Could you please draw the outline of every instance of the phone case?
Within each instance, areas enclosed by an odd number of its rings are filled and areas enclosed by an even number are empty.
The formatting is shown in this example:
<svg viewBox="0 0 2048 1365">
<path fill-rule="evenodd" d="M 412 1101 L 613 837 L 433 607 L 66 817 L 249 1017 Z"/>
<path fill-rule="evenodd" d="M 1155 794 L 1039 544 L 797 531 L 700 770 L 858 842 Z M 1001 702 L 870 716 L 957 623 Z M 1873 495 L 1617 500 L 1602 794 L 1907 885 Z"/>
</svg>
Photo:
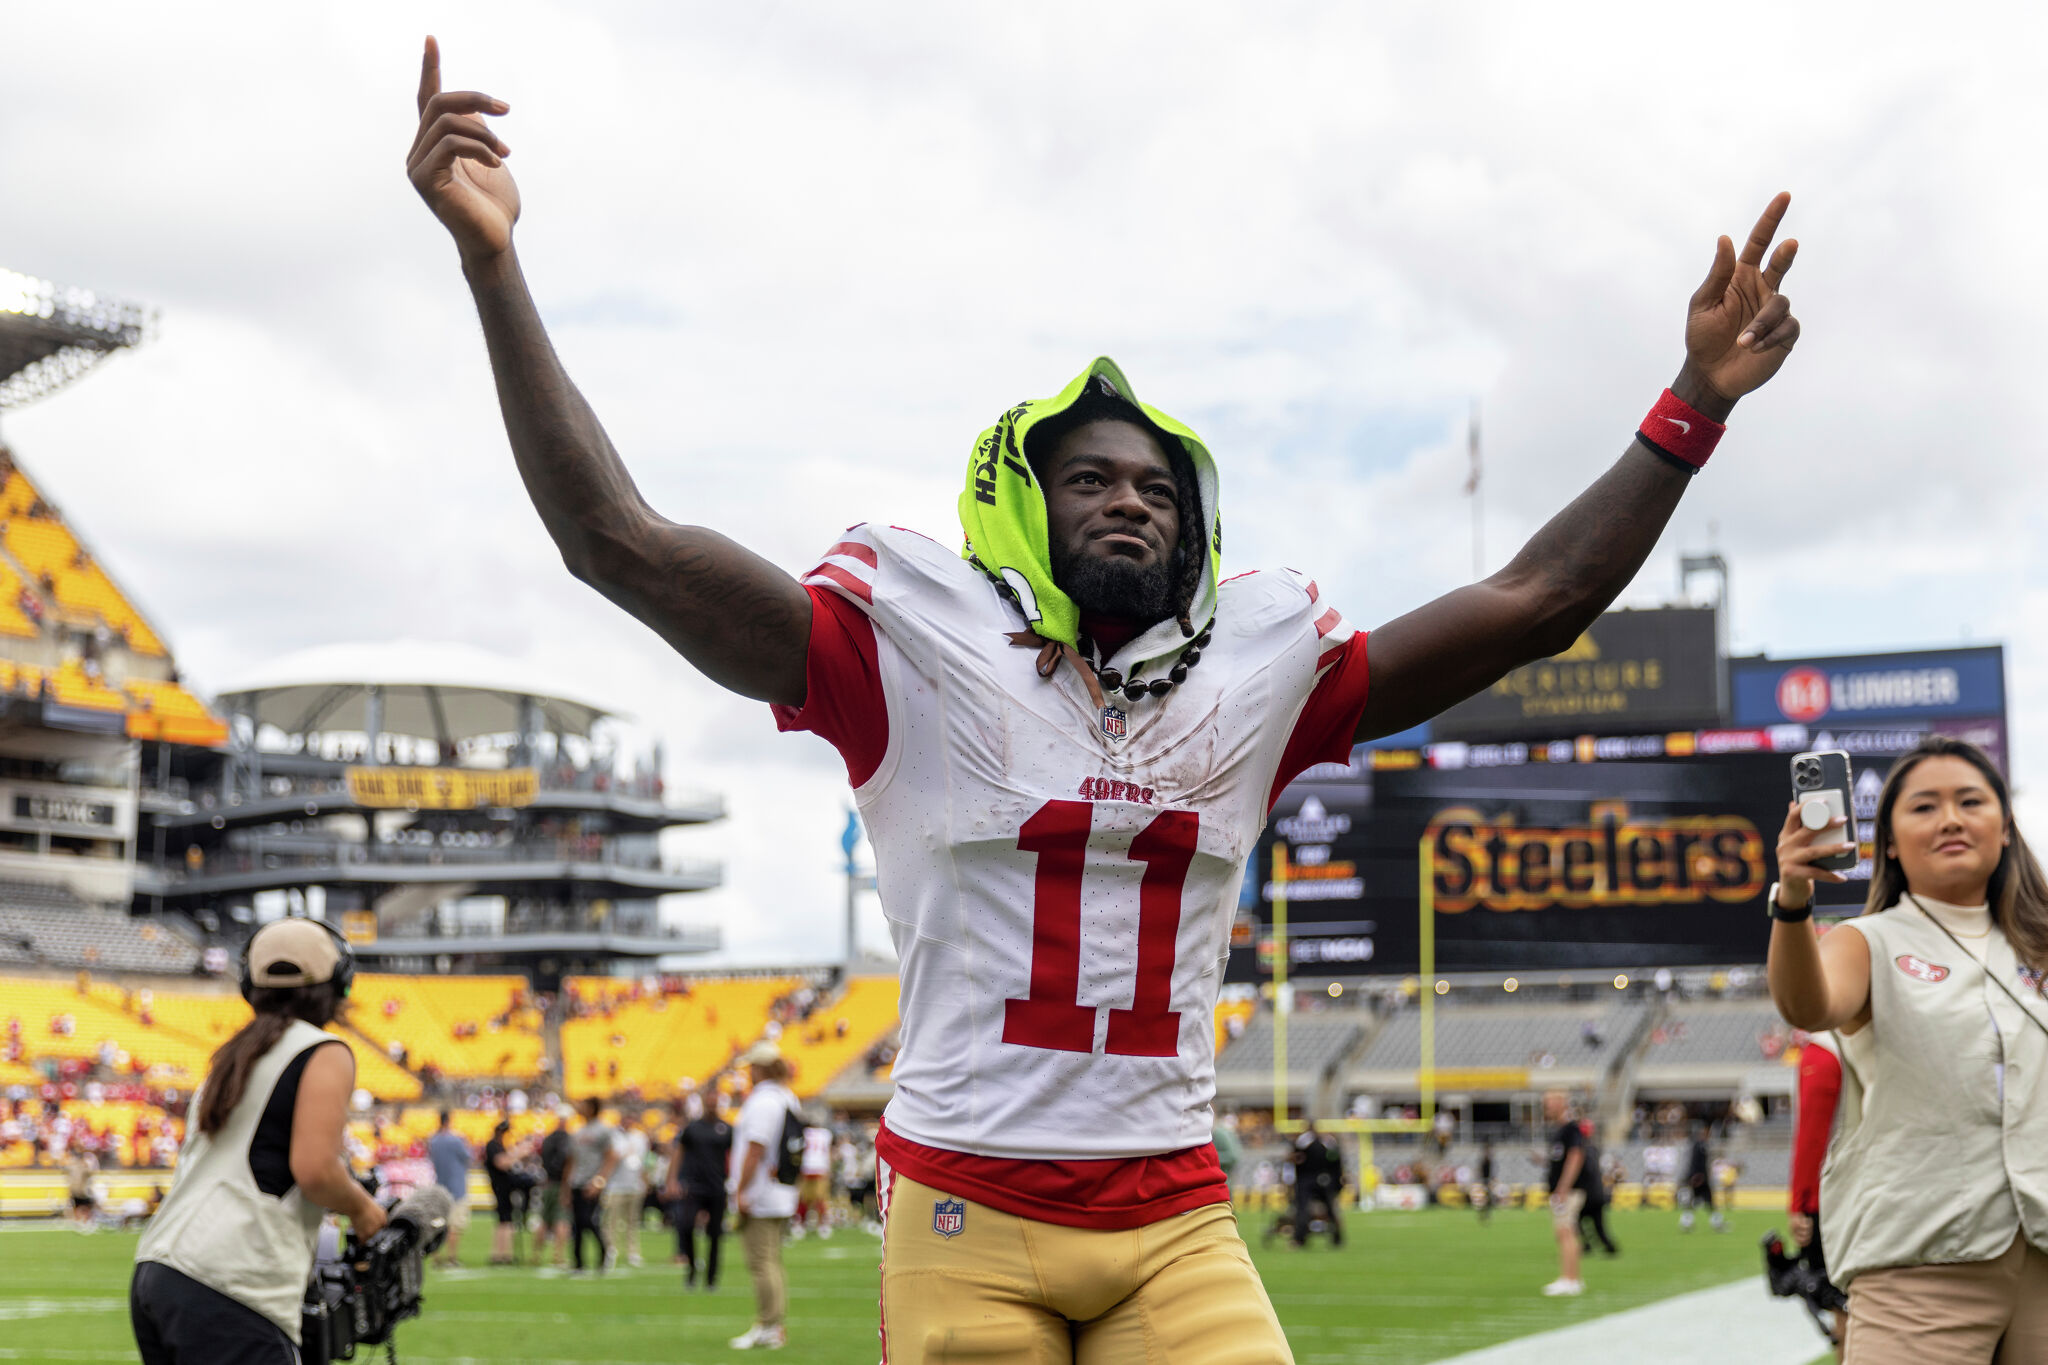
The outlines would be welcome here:
<svg viewBox="0 0 2048 1365">
<path fill-rule="evenodd" d="M 1810 804 L 1824 810 L 1828 819 L 1852 816 L 1852 774 L 1849 755 L 1844 750 L 1803 752 L 1794 756 L 1791 763 L 1795 800 L 1799 803 L 1803 820 Z M 1824 843 L 1848 842 L 1851 846 L 1846 852 L 1816 861 L 1815 866 L 1837 872 L 1847 872 L 1859 862 L 1855 824 L 1853 818 L 1830 832 L 1824 823 L 1817 841 Z"/>
</svg>

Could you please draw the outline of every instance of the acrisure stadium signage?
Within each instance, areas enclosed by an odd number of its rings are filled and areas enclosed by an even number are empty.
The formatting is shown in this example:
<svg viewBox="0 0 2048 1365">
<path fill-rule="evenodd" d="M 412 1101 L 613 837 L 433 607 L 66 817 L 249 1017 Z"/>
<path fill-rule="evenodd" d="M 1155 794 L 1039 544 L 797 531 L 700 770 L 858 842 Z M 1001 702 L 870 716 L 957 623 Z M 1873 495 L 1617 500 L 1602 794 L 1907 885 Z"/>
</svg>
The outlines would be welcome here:
<svg viewBox="0 0 2048 1365">
<path fill-rule="evenodd" d="M 1487 740 L 1571 735 L 1589 730 L 1610 733 L 1639 729 L 1705 728 L 1718 723 L 1721 701 L 1715 615 L 1713 608 L 1668 608 L 1605 613 L 1564 653 L 1515 669 L 1487 690 L 1448 709 L 1431 722 L 1432 737 L 1449 740 Z"/>
<path fill-rule="evenodd" d="M 530 804 L 538 793 L 538 777 L 534 769 L 478 770 L 392 766 L 359 766 L 348 769 L 347 778 L 351 799 L 358 805 L 375 808 L 460 809 L 524 806 Z"/>
</svg>

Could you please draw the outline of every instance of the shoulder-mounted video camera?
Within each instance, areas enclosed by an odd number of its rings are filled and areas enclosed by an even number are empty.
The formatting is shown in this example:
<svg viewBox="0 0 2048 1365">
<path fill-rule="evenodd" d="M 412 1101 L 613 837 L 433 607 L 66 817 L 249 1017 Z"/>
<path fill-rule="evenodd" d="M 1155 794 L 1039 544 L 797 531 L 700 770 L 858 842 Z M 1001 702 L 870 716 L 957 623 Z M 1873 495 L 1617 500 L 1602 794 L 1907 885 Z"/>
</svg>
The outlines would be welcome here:
<svg viewBox="0 0 2048 1365">
<path fill-rule="evenodd" d="M 1779 1297 L 1795 1297 L 1801 1300 L 1821 1332 L 1832 1342 L 1835 1338 L 1829 1314 L 1846 1311 L 1848 1304 L 1847 1294 L 1828 1280 L 1824 1270 L 1810 1263 L 1802 1253 L 1796 1256 L 1788 1251 L 1778 1233 L 1773 1231 L 1764 1236 L 1762 1243 L 1767 1281 L 1772 1295 Z"/>
<path fill-rule="evenodd" d="M 346 1246 L 322 1247 L 302 1304 L 301 1355 L 307 1363 L 354 1359 L 357 1346 L 386 1345 L 389 1356 L 395 1360 L 391 1339 L 397 1323 L 420 1314 L 424 1258 L 438 1250 L 445 1239 L 452 1207 L 450 1194 L 436 1185 L 420 1187 L 391 1209 L 387 1225 L 367 1239 L 348 1238 Z"/>
</svg>

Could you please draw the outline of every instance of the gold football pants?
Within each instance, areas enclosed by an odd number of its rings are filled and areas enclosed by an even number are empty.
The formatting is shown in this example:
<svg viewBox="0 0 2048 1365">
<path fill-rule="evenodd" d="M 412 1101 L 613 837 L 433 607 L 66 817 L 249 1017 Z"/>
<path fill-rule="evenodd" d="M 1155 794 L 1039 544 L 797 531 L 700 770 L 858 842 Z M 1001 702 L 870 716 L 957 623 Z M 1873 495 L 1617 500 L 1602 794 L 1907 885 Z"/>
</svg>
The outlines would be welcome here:
<svg viewBox="0 0 2048 1365">
<path fill-rule="evenodd" d="M 939 1203 L 956 1197 L 895 1172 L 887 1172 L 881 1299 L 885 1365 L 1292 1365 L 1292 1354 L 1227 1204 L 1221 1202 L 1128 1230 L 1077 1229 L 1007 1214 L 971 1201 L 958 1200 L 957 1231 L 945 1235 Z"/>
</svg>

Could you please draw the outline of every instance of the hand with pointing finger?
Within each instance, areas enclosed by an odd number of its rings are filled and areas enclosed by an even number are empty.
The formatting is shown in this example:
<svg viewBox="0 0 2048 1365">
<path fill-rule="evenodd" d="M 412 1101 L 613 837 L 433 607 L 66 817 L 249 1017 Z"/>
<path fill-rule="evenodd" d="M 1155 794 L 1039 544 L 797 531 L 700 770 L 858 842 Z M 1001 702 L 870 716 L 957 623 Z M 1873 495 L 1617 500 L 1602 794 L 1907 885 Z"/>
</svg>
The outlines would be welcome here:
<svg viewBox="0 0 2048 1365">
<path fill-rule="evenodd" d="M 1784 363 L 1799 335 L 1801 325 L 1791 313 L 1788 298 L 1777 292 L 1797 253 L 1798 241 L 1787 238 L 1764 260 L 1790 203 L 1790 194 L 1780 192 L 1767 205 L 1738 256 L 1729 237 L 1720 237 L 1708 276 L 1690 300 L 1685 335 L 1687 376 L 1704 390 L 1705 406 L 1684 393 L 1681 384 L 1672 387 L 1718 421 L 1737 399 L 1766 383 Z"/>
<path fill-rule="evenodd" d="M 488 259 L 509 250 L 520 207 L 518 190 L 503 162 L 510 149 L 492 133 L 483 118 L 509 112 L 508 103 L 476 91 L 441 92 L 438 44 L 432 36 L 426 38 L 418 96 L 420 123 L 408 157 L 408 175 L 416 191 L 451 234 L 466 264 Z"/>
</svg>

